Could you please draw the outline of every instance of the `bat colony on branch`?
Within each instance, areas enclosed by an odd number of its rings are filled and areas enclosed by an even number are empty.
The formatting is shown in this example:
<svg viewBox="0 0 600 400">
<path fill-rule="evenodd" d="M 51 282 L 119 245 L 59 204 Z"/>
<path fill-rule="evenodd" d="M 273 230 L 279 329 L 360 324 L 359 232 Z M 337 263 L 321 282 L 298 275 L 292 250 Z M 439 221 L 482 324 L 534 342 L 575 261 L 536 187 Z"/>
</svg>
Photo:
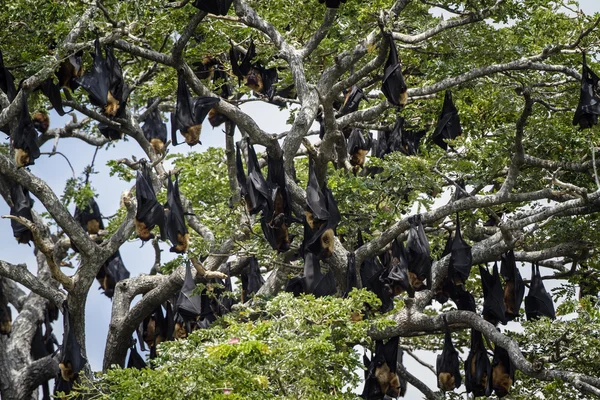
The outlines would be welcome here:
<svg viewBox="0 0 600 400">
<path fill-rule="evenodd" d="M 305 213 L 299 218 L 293 216 L 282 160 L 267 156 L 267 178 L 263 176 L 254 147 L 247 138 L 236 145 L 236 174 L 241 196 L 249 213 L 258 216 L 264 236 L 273 249 L 279 252 L 289 251 L 294 236 L 288 233 L 291 223 L 303 223 L 304 233 L 299 252 L 304 261 L 304 273 L 288 280 L 285 290 L 295 294 L 310 293 L 317 297 L 337 294 L 337 284 L 332 270 L 322 271 L 321 262 L 333 255 L 336 231 L 341 218 L 335 200 L 326 180 L 319 184 L 313 159 L 309 160 Z M 349 252 L 346 294 L 356 285 L 359 272 L 363 286 L 376 294 L 382 303 L 380 312 L 393 310 L 393 298 L 405 292 L 412 298 L 416 291 L 431 289 L 432 257 L 420 214 L 409 217 L 410 228 L 406 243 L 395 239 L 381 255 L 365 257 L 357 272 L 354 252 Z M 122 138 L 117 119 L 124 118 L 129 90 L 111 46 L 102 47 L 96 38 L 90 69 L 85 71 L 81 50 L 62 62 L 56 72 L 57 83 L 50 77 L 38 87 L 59 115 L 64 115 L 60 89 L 73 91 L 82 86 L 90 100 L 111 123 L 98 123 L 99 132 L 110 140 Z M 145 318 L 137 331 L 140 348 L 150 348 L 150 358 L 155 358 L 157 343 L 186 336 L 196 329 L 206 328 L 220 316 L 230 311 L 233 304 L 231 280 L 212 280 L 220 289 L 205 287 L 199 296 L 193 293 L 196 287 L 188 260 L 183 288 Z M 178 177 L 167 176 L 167 202 L 163 206 L 157 199 L 150 165 L 141 161 L 136 180 L 136 233 L 143 242 L 154 238 L 153 229 L 158 226 L 161 240 L 169 239 L 172 252 L 182 254 L 188 251 L 189 236 L 179 191 Z M 495 325 L 513 320 L 518 316 L 526 287 L 516 265 L 514 253 L 510 250 L 502 256 L 500 275 L 495 262 L 491 275 L 485 267 L 479 266 L 483 291 L 483 318 Z M 464 365 L 466 390 L 476 396 L 506 396 L 514 380 L 514 367 L 505 348 L 495 346 L 491 364 L 481 332 L 472 329 L 470 352 Z M 376 140 L 365 130 L 350 127 L 343 130 L 350 162 L 356 175 L 364 166 L 367 154 L 380 158 L 396 150 L 408 156 L 417 155 L 420 142 L 427 132 L 406 130 L 403 117 L 398 117 L 391 131 L 379 131 Z M 171 116 L 172 144 L 178 145 L 176 132 L 180 131 L 189 146 L 199 144 L 202 124 L 207 116 L 211 125 L 217 126 L 228 120 L 214 108 L 220 101 L 219 97 L 192 97 L 182 70 L 177 73 L 176 107 Z M 371 360 L 364 355 L 365 377 L 363 399 L 377 399 L 404 396 L 407 382 L 399 377 L 397 369 L 403 362 L 398 336 L 385 342 L 377 341 Z M 475 298 L 464 287 L 472 268 L 471 247 L 463 240 L 457 215 L 455 233 L 449 235 L 442 257 L 450 256 L 448 274 L 433 296 L 440 304 L 452 300 L 459 310 L 476 311 Z M 258 96 L 280 106 L 286 106 L 275 96 L 295 97 L 293 86 L 277 91 L 277 68 L 266 69 L 256 60 L 256 48 L 252 39 L 246 51 L 231 43 L 229 58 L 232 73 Z M 32 120 L 29 112 L 27 96 L 23 96 L 17 125 L 0 127 L 10 137 L 15 163 L 18 167 L 32 166 L 40 154 L 36 129 L 44 134 L 49 128 L 47 111 L 36 112 Z M 69 392 L 86 362 L 70 322 L 71 318 L 65 302 L 63 307 L 64 333 L 59 358 L 61 374 L 56 378 L 55 391 Z M 584 54 L 580 100 L 572 122 L 583 130 L 597 124 L 600 113 L 599 78 L 588 68 Z M 389 54 L 384 68 L 381 91 L 392 106 L 401 107 L 407 105 L 407 89 L 395 44 L 390 34 L 384 34 L 383 45 L 389 46 Z M 458 353 L 453 345 L 450 329 L 444 316 L 445 331 L 443 351 L 437 358 L 436 369 L 439 389 L 451 391 L 462 385 Z M 446 91 L 441 112 L 431 140 L 445 151 L 462 132 L 458 113 L 450 91 Z M 533 265 L 531 286 L 525 301 L 526 319 L 555 318 L 554 304 L 543 284 L 537 265 Z M 158 107 L 158 99 L 149 99 L 147 105 L 149 111 L 142 128 L 144 135 L 156 153 L 163 154 L 167 145 L 167 130 Z M 232 94 L 224 61 L 208 56 L 192 65 L 194 74 L 200 79 L 210 79 L 221 88 L 220 97 L 228 100 Z M 53 353 L 58 342 L 52 333 L 51 322 L 57 319 L 59 310 L 49 306 L 44 323 L 39 325 L 32 341 L 32 356 L 36 360 Z M 112 298 L 116 283 L 130 276 L 118 251 L 105 261 L 96 277 L 107 297 Z M 96 202 L 92 197 L 84 208 L 76 208 L 74 217 L 88 234 L 97 235 L 105 228 Z M 242 302 L 250 300 L 264 283 L 257 260 L 253 256 L 241 274 Z M 33 221 L 32 210 L 33 202 L 27 189 L 14 182 L 11 187 L 10 214 Z M 361 88 L 354 85 L 346 92 L 343 104 L 337 104 L 337 116 L 356 112 L 365 96 Z M 0 51 L 0 88 L 12 103 L 18 93 L 13 76 L 5 65 Z M 233 0 L 195 0 L 193 5 L 201 10 L 218 15 L 226 15 Z M 11 311 L 0 280 L 0 335 L 10 335 L 12 322 Z M 32 231 L 12 219 L 13 234 L 20 244 L 33 241 Z M 127 367 L 144 368 L 146 364 L 132 341 Z M 318 0 L 331 8 L 338 8 L 345 0 Z M 321 112 L 317 118 L 321 125 L 321 139 L 326 134 Z M 363 173 L 378 174 L 382 168 L 364 168 Z M 44 400 L 50 398 L 46 382 L 43 387 Z M 247 151 L 246 174 L 241 148 Z M 365 244 L 359 231 L 356 248 Z M 462 191 L 456 191 L 455 201 L 463 197 Z"/>
</svg>

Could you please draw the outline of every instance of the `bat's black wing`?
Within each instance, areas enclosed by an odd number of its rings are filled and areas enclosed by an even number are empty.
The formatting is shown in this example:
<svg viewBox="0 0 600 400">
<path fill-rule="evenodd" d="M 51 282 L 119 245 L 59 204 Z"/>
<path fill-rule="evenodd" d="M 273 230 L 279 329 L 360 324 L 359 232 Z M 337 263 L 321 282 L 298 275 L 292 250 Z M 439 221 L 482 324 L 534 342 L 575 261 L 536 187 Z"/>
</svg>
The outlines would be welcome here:
<svg viewBox="0 0 600 400">
<path fill-rule="evenodd" d="M 95 49 L 94 53 L 92 53 L 93 63 L 91 71 L 87 72 L 80 78 L 76 82 L 84 88 L 88 94 L 89 99 L 92 104 L 98 107 L 105 107 L 107 104 L 108 94 L 110 86 L 110 71 L 106 60 L 102 53 L 102 51 L 99 39 L 96 39 L 94 43 Z"/>
<path fill-rule="evenodd" d="M 346 288 L 344 292 L 343 297 L 347 297 L 351 290 L 358 287 L 357 273 L 356 268 L 355 255 L 354 251 L 347 254 L 347 265 L 346 284 Z"/>
<path fill-rule="evenodd" d="M 437 356 L 436 365 L 436 374 L 438 378 L 438 388 L 439 388 L 445 391 L 451 391 L 461 386 L 462 380 L 460 372 L 459 357 L 458 353 L 453 345 L 450 331 L 444 316 L 445 328 L 445 334 L 443 352 Z"/>
<path fill-rule="evenodd" d="M 579 125 L 581 130 L 582 129 L 590 128 L 598 123 L 598 115 L 600 115 L 600 107 L 599 84 L 600 78 L 587 66 L 585 53 L 583 55 L 582 77 L 579 102 L 572 121 L 573 125 Z"/>
<path fill-rule="evenodd" d="M 384 69 L 384 74 L 382 82 L 382 91 L 388 101 L 395 106 L 402 106 L 406 104 L 406 95 L 407 87 L 402 72 L 401 66 L 398 60 L 398 56 L 396 46 L 391 35 L 387 35 L 390 48 L 388 57 Z"/>
<path fill-rule="evenodd" d="M 142 172 L 138 171 L 136 179 L 136 198 L 137 202 L 136 223 L 136 227 L 141 227 L 138 230 L 138 236 L 143 240 L 149 240 L 155 236 L 151 234 L 147 235 L 158 224 L 161 234 L 161 239 L 165 240 L 165 214 L 163 206 L 157 200 L 150 177 L 150 168 L 146 163 L 142 163 Z M 140 223 L 144 225 L 142 227 Z"/>
<path fill-rule="evenodd" d="M 248 202 L 249 200 L 248 196 L 247 177 L 243 165 L 241 151 L 240 146 L 240 142 L 236 142 L 236 176 L 238 185 L 240 188 L 240 195 Z M 248 204 L 248 208 L 251 209 L 253 208 L 253 204 Z"/>
<path fill-rule="evenodd" d="M 532 277 L 529 292 L 525 300 L 525 307 L 526 315 L 528 320 L 534 319 L 538 319 L 543 316 L 545 316 L 551 319 L 555 319 L 556 317 L 554 305 L 551 296 L 546 290 L 542 281 L 538 265 L 532 264 Z"/>
<path fill-rule="evenodd" d="M 39 87 L 42 92 L 49 100 L 56 112 L 62 117 L 65 113 L 62 106 L 62 100 L 60 92 L 60 88 L 51 78 L 47 78 Z"/>
<path fill-rule="evenodd" d="M 251 214 L 255 214 L 270 207 L 272 208 L 271 199 L 271 189 L 262 174 L 256 153 L 253 146 L 250 143 L 248 138 L 248 161 L 247 165 L 248 171 L 247 185 L 250 202 L 253 207 L 250 211 Z"/>
<path fill-rule="evenodd" d="M 458 310 L 462 310 L 476 312 L 476 306 L 474 296 L 470 292 L 465 289 L 463 285 L 458 285 L 456 286 L 452 285 L 452 289 L 450 297 L 457 307 Z"/>
<path fill-rule="evenodd" d="M 489 273 L 486 268 L 480 265 L 480 270 L 482 286 L 484 297 L 484 301 L 482 315 L 486 320 L 495 325 L 499 322 L 505 325 L 507 322 L 506 315 L 506 309 L 504 305 L 504 293 L 498 272 L 498 268 L 497 263 L 494 263 L 493 274 Z"/>
<path fill-rule="evenodd" d="M 183 246 L 182 241 L 187 241 L 186 237 L 188 233 L 187 227 L 185 224 L 184 212 L 179 193 L 178 180 L 177 177 L 174 185 L 169 175 L 168 179 L 167 190 L 167 211 L 165 211 L 166 227 L 166 234 L 172 245 L 170 251 L 175 252 L 185 252 L 187 249 L 187 245 Z M 186 248 L 177 249 L 178 244 Z M 185 251 L 179 251 L 183 249 Z"/>
<path fill-rule="evenodd" d="M 191 273 L 191 267 L 190 263 L 187 263 L 186 268 L 186 273 L 183 285 L 181 289 L 176 302 L 175 311 L 181 315 L 187 321 L 195 320 L 202 312 L 201 296 L 192 294 L 196 286 Z"/>
<path fill-rule="evenodd" d="M 172 142 L 175 147 L 178 143 L 176 133 L 178 130 L 182 132 L 187 132 L 188 128 L 195 125 L 194 118 L 194 108 L 193 110 L 194 101 L 188 88 L 183 73 L 179 71 L 178 75 L 177 98 L 175 113 L 171 113 L 171 130 Z"/>
<path fill-rule="evenodd" d="M 354 85 L 351 89 L 347 95 L 343 106 L 340 112 L 343 115 L 357 111 L 361 100 L 365 98 L 363 91 L 358 86 Z"/>
<path fill-rule="evenodd" d="M 209 96 L 202 96 L 194 99 L 194 119 L 195 125 L 201 124 L 205 119 L 209 112 L 215 104 L 219 103 L 220 99 L 221 98 Z"/>
<path fill-rule="evenodd" d="M 497 345 L 496 344 L 494 351 L 493 359 L 491 365 L 491 372 L 488 376 L 488 379 L 486 392 L 486 396 L 491 396 L 493 390 L 498 398 L 504 397 L 508 394 L 514 380 L 514 375 L 515 369 L 510 359 L 508 352 L 503 348 Z"/>
<path fill-rule="evenodd" d="M 467 393 L 472 393 L 476 396 L 485 396 L 487 385 L 487 379 L 491 372 L 491 365 L 483 341 L 482 333 L 472 328 L 471 333 L 471 342 L 470 351 L 465 364 L 465 384 Z"/>
<path fill-rule="evenodd" d="M 74 330 L 70 324 L 71 316 L 66 304 L 63 307 L 64 330 L 63 337 L 63 343 L 61 347 L 61 352 L 59 357 L 59 361 L 63 366 L 61 369 L 63 379 L 72 382 L 77 378 L 77 374 L 83 369 L 87 361 L 83 356 L 81 351 L 81 347 L 75 336 Z"/>
<path fill-rule="evenodd" d="M 137 351 L 137 350 L 134 343 L 130 348 L 130 352 L 128 361 L 127 366 L 127 368 L 143 369 L 147 367 L 147 365 L 143 358 L 141 356 Z"/>
<path fill-rule="evenodd" d="M 421 290 L 427 287 L 431 284 L 431 272 L 432 260 L 430 254 L 430 246 L 421 221 L 421 215 L 417 214 L 409 217 L 410 228 L 407 240 L 407 257 L 409 273 L 414 274 L 411 279 L 412 285 L 415 290 Z M 426 286 L 422 283 L 426 278 L 428 282 Z"/>
<path fill-rule="evenodd" d="M 13 101 L 17 93 L 17 90 L 14 83 L 14 77 L 10 72 L 4 65 L 3 56 L 0 50 L 0 89 L 7 95 L 9 102 Z"/>
<path fill-rule="evenodd" d="M 519 311 L 524 297 L 525 287 L 522 277 L 517 267 L 513 251 L 511 250 L 502 255 L 501 264 L 501 274 L 505 280 L 504 301 L 506 312 L 506 316 L 507 320 L 514 320 L 519 315 Z"/>
<path fill-rule="evenodd" d="M 37 140 L 37 134 L 30 116 L 26 96 L 24 96 L 19 119 L 16 129 L 12 136 L 14 148 L 25 152 L 29 155 L 26 160 L 17 160 L 17 165 L 22 167 L 34 164 L 34 160 L 40 157 L 40 152 Z"/>
<path fill-rule="evenodd" d="M 203 11 L 217 15 L 227 15 L 228 11 L 232 4 L 234 0 L 195 0 L 192 5 Z"/>
<path fill-rule="evenodd" d="M 142 127 L 142 130 L 146 139 L 150 142 L 154 139 L 160 141 L 164 145 L 167 141 L 167 126 L 163 121 L 158 106 L 152 110 L 152 111 L 146 118 Z M 157 98 L 152 98 L 148 100 L 147 106 L 150 107 L 154 102 Z"/>
<path fill-rule="evenodd" d="M 318 183 L 314 169 L 314 160 L 309 160 L 309 171 L 308 182 L 306 190 L 306 205 L 312 214 L 314 219 L 325 221 L 329 219 L 329 213 L 327 209 L 327 201 Z"/>
<path fill-rule="evenodd" d="M 111 299 L 113 297 L 115 285 L 120 281 L 126 279 L 130 278 L 130 272 L 126 268 L 120 255 L 119 249 L 105 262 L 106 267 L 106 271 L 107 275 L 111 277 L 112 284 L 112 288 L 105 288 L 105 295 Z"/>
<path fill-rule="evenodd" d="M 10 215 L 22 217 L 32 221 L 33 219 L 31 210 L 33 205 L 33 201 L 30 196 L 28 190 L 16 183 L 11 184 L 11 197 L 13 205 L 10 209 Z M 24 225 L 11 219 L 11 229 L 12 227 L 14 237 L 21 243 L 27 243 L 33 239 L 33 236 L 30 230 Z"/>
<path fill-rule="evenodd" d="M 457 215 L 456 232 L 452 244 L 451 255 L 449 267 L 449 274 L 454 284 L 463 284 L 468 278 L 473 264 L 472 259 L 471 246 L 464 241 L 460 230 L 460 222 Z"/>
<path fill-rule="evenodd" d="M 453 102 L 451 93 L 448 89 L 446 92 L 442 109 L 436 128 L 432 136 L 434 142 L 439 146 L 445 150 L 447 150 L 448 145 L 444 139 L 454 139 L 462 133 L 458 112 Z"/>
<path fill-rule="evenodd" d="M 342 4 L 340 3 L 346 3 L 346 0 L 319 0 L 319 3 L 325 3 L 327 8 L 340 8 L 338 7 Z"/>
<path fill-rule="evenodd" d="M 392 243 L 392 255 L 389 272 L 388 272 L 386 280 L 390 282 L 395 287 L 408 292 L 411 298 L 414 294 L 410 282 L 408 271 L 408 263 L 404 243 L 395 239 Z"/>
</svg>

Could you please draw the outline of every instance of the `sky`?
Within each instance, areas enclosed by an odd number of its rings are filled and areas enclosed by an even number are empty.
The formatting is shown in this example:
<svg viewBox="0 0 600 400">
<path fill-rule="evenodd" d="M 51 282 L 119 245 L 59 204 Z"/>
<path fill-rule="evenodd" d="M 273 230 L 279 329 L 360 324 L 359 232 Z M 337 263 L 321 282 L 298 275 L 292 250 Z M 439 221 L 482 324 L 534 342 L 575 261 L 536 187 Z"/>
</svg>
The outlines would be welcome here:
<svg viewBox="0 0 600 400">
<path fill-rule="evenodd" d="M 116 177 L 108 177 L 106 165 L 107 161 L 121 158 L 144 157 L 136 142 L 120 140 L 107 149 L 101 149 L 96 156 L 95 167 L 101 174 L 91 176 L 91 183 L 98 193 L 97 201 L 103 216 L 112 215 L 118 210 L 120 196 L 122 192 L 131 188 L 133 184 L 121 181 Z M 98 290 L 99 284 L 93 283 L 86 306 L 86 332 L 87 356 L 93 370 L 101 370 L 105 342 L 111 313 L 111 301 Z M 71 170 L 62 157 L 42 155 L 29 170 L 46 181 L 60 197 L 67 179 L 72 176 Z M 35 272 L 36 265 L 31 246 L 17 244 L 13 237 L 9 220 L 0 218 L 0 257 L 7 262 L 16 263 L 26 263 L 29 269 Z M 255 119 L 267 133 L 279 133 L 289 129 L 286 123 L 288 112 L 279 112 L 277 107 L 257 102 L 245 103 L 241 108 Z M 120 250 L 125 265 L 133 276 L 149 272 L 154 262 L 154 251 L 150 245 L 142 246 L 139 240 L 124 243 Z M 84 144 L 75 139 L 61 139 L 57 150 L 66 154 L 72 164 L 77 176 L 81 174 L 84 168 L 92 159 L 95 148 Z M 175 148 L 171 147 L 169 151 L 186 154 L 191 151 L 201 151 L 209 147 L 224 146 L 225 142 L 224 134 L 220 127 L 213 129 L 208 123 L 204 123 L 201 137 L 202 145 L 191 148 L 184 144 Z M 428 369 L 413 361 L 410 356 L 405 354 L 404 361 L 409 371 L 421 379 L 431 388 L 436 389 L 436 377 Z M 580 8 L 587 14 L 600 12 L 600 0 L 580 0 Z M 51 128 L 62 127 L 68 120 L 69 116 L 61 117 L 51 113 Z M 414 352 L 431 365 L 435 365 L 435 354 L 418 350 Z M 420 392 L 409 385 L 406 399 L 419 399 L 424 398 Z M 167 245 L 161 242 L 163 263 L 174 258 Z M 54 326 L 54 331 L 60 343 L 62 337 L 62 325 L 59 320 Z M 9 207 L 0 200 L 0 215 L 9 215 Z M 48 142 L 42 147 L 41 152 L 50 152 L 54 143 Z M 515 330 L 520 328 L 519 324 L 510 322 L 504 329 Z M 525 280 L 530 277 L 530 268 L 522 268 L 521 272 Z M 39 212 L 45 211 L 40 202 L 36 200 L 35 209 Z M 64 272 L 69 275 L 74 272 L 64 268 Z M 542 268 L 542 275 L 550 273 Z M 554 286 L 546 281 L 548 289 Z M 75 207 L 71 205 L 69 209 L 72 213 Z M 239 140 L 239 132 L 236 132 L 236 140 Z M 464 392 L 464 384 L 458 391 Z"/>
</svg>

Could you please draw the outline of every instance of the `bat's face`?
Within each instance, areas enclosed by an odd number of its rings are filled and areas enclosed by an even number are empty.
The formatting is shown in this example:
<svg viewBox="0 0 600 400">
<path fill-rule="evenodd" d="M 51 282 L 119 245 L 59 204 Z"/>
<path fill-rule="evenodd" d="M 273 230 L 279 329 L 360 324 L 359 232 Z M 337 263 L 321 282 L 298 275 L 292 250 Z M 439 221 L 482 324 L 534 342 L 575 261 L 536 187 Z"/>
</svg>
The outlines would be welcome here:
<svg viewBox="0 0 600 400">
<path fill-rule="evenodd" d="M 215 127 L 219 126 L 227 121 L 227 117 L 226 117 L 222 114 L 218 112 L 213 108 L 209 111 L 208 115 L 208 119 L 211 126 Z"/>
<path fill-rule="evenodd" d="M 245 81 L 246 86 L 250 87 L 254 92 L 262 93 L 264 89 L 263 79 L 261 73 L 257 69 L 253 68 L 249 70 L 249 74 L 245 77 Z"/>
<path fill-rule="evenodd" d="M 197 145 L 200 141 L 200 137 L 202 126 L 201 124 L 197 124 L 199 125 L 190 126 L 185 132 L 181 132 L 184 137 L 186 143 L 190 146 Z"/>
<path fill-rule="evenodd" d="M 64 380 L 69 382 L 75 379 L 75 373 L 70 362 L 65 362 L 67 363 L 59 363 L 59 367 L 61 371 L 61 375 Z"/>
<path fill-rule="evenodd" d="M 28 165 L 30 165 L 30 157 L 28 151 L 21 149 L 15 149 L 15 163 L 19 168 L 24 167 Z"/>
<path fill-rule="evenodd" d="M 179 232 L 177 235 L 177 243 L 175 247 L 175 253 L 181 254 L 185 253 L 188 249 L 189 243 L 189 233 L 182 235 Z"/>
<path fill-rule="evenodd" d="M 334 234 L 333 229 L 327 229 L 322 235 L 320 239 L 321 247 L 322 250 L 321 255 L 324 258 L 329 258 L 333 254 L 334 246 Z"/>
<path fill-rule="evenodd" d="M 98 234 L 100 229 L 100 225 L 98 220 L 96 219 L 92 219 L 87 222 L 87 230 L 89 234 Z"/>
<path fill-rule="evenodd" d="M 454 390 L 455 386 L 455 379 L 453 375 L 451 373 L 447 372 L 441 372 L 438 376 L 438 385 L 442 390 L 446 391 L 450 391 Z"/>
<path fill-rule="evenodd" d="M 165 143 L 161 140 L 157 138 L 152 138 L 150 141 L 150 143 L 154 150 L 157 154 L 163 154 L 164 152 Z"/>
<path fill-rule="evenodd" d="M 350 161 L 351 165 L 355 166 L 359 166 L 362 167 L 364 164 L 366 157 L 366 156 L 369 151 L 370 150 L 357 149 L 352 155 L 351 153 Z"/>
<path fill-rule="evenodd" d="M 112 117 L 114 117 L 119 109 L 119 104 L 120 106 L 119 100 L 113 97 L 112 93 L 109 90 L 108 92 L 106 106 L 104 106 L 104 112 L 107 116 Z"/>
<path fill-rule="evenodd" d="M 136 218 L 135 220 L 136 232 L 138 236 L 141 240 L 146 241 L 151 239 L 155 237 L 154 236 L 148 228 L 146 224 L 145 223 L 140 221 Z"/>
</svg>

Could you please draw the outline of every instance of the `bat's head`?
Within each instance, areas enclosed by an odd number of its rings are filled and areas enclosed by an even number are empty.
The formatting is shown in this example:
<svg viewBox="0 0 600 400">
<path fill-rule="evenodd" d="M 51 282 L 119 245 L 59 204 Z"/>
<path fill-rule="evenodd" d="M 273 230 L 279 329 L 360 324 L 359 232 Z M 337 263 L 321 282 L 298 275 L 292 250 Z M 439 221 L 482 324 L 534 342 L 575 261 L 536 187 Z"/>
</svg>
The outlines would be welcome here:
<svg viewBox="0 0 600 400">
<path fill-rule="evenodd" d="M 16 164 L 19 168 L 31 165 L 31 162 L 30 157 L 28 151 L 27 151 L 23 149 L 16 148 L 15 151 L 15 162 Z"/>
<path fill-rule="evenodd" d="M 164 152 L 165 144 L 163 141 L 157 138 L 152 138 L 150 141 L 150 143 L 154 150 L 157 154 L 161 154 Z"/>
<path fill-rule="evenodd" d="M 255 68 L 251 68 L 248 74 L 245 78 L 245 85 L 247 86 L 255 92 L 262 93 L 264 89 L 263 79 L 262 76 L 261 71 Z"/>
<path fill-rule="evenodd" d="M 199 143 L 201 144 L 200 139 L 199 141 L 202 128 L 202 124 L 197 124 L 199 125 L 194 125 L 187 128 L 187 129 L 184 133 L 182 130 L 182 134 L 184 137 L 185 141 L 189 146 L 193 146 Z"/>
</svg>

